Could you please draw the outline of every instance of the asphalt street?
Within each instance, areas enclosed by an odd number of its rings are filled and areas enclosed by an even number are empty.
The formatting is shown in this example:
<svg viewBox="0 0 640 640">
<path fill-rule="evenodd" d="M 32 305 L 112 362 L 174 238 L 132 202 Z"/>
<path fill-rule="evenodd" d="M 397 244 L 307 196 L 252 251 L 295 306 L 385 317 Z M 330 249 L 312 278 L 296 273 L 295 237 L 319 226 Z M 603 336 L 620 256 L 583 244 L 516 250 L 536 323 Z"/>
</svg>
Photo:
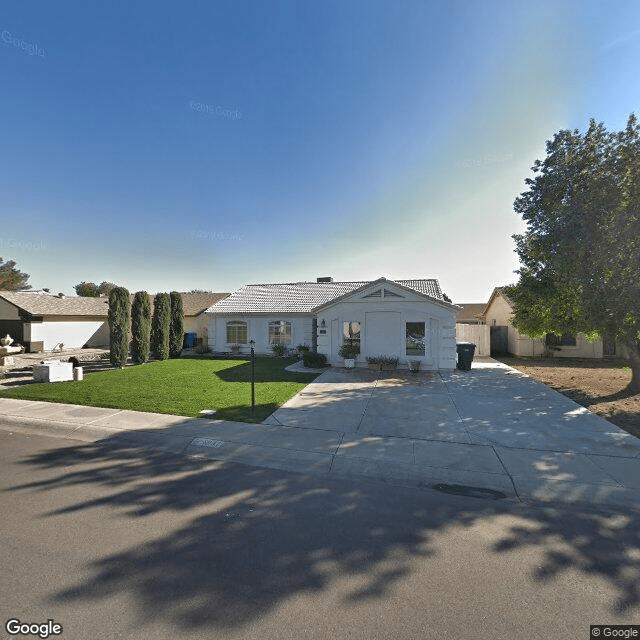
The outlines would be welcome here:
<svg viewBox="0 0 640 640">
<path fill-rule="evenodd" d="M 231 461 L 198 459 L 149 449 L 132 442 L 81 442 L 57 437 L 0 431 L 0 477 L 3 520 L 0 530 L 3 638 L 16 638 L 4 629 L 7 619 L 36 624 L 51 620 L 62 626 L 62 639 L 289 638 L 489 638 L 494 639 L 589 638 L 589 624 L 640 624 L 640 512 L 627 508 L 597 509 L 591 505 L 531 504 L 447 495 L 428 488 L 400 486 L 372 480 L 259 468 Z"/>
</svg>

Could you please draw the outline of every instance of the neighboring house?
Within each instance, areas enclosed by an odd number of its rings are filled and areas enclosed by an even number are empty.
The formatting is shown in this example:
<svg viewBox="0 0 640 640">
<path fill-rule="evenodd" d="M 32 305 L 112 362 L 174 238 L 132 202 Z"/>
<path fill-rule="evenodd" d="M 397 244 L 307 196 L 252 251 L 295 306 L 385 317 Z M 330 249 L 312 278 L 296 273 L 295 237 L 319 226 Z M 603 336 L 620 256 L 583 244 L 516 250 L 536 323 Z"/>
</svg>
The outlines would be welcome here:
<svg viewBox="0 0 640 640">
<path fill-rule="evenodd" d="M 198 293 L 181 293 L 183 301 L 184 319 L 184 332 L 195 332 L 199 341 L 206 345 L 208 342 L 208 323 L 209 319 L 205 313 L 208 308 L 214 304 L 228 297 L 229 293 L 200 292 Z"/>
<path fill-rule="evenodd" d="M 534 356 L 543 355 L 549 347 L 555 357 L 603 358 L 603 340 L 589 342 L 583 334 L 578 333 L 577 335 L 567 334 L 561 336 L 549 335 L 545 338 L 537 339 L 531 339 L 517 331 L 510 322 L 513 314 L 513 303 L 505 293 L 502 287 L 496 287 L 493 292 L 483 312 L 482 317 L 490 329 L 491 353 L 497 355 Z M 615 348 L 608 345 L 606 351 L 614 351 L 605 355 L 615 355 Z"/>
<path fill-rule="evenodd" d="M 326 355 L 331 364 L 342 365 L 338 352 L 345 339 L 360 345 L 359 363 L 364 363 L 366 356 L 386 355 L 399 357 L 400 366 L 406 367 L 408 359 L 420 361 L 423 369 L 454 369 L 456 360 L 455 317 L 458 307 L 444 300 L 437 280 L 427 279 L 391 281 L 385 278 L 364 282 L 334 282 L 329 278 L 319 278 L 316 282 L 246 285 L 223 300 L 211 306 L 206 313 L 209 318 L 209 347 L 215 352 L 229 352 L 232 345 L 239 344 L 243 353 L 249 353 L 249 340 L 254 339 L 257 353 L 270 353 L 272 344 L 279 343 L 291 348 L 305 344 Z"/>
<path fill-rule="evenodd" d="M 476 343 L 475 356 L 490 356 L 490 330 L 486 325 L 484 320 L 483 313 L 487 303 L 455 303 L 461 308 L 456 315 L 456 340 L 459 342 L 472 342 Z"/>
<path fill-rule="evenodd" d="M 108 297 L 84 297 L 56 295 L 40 291 L 0 291 L 0 335 L 10 334 L 16 343 L 23 344 L 29 352 L 50 351 L 61 343 L 67 348 L 98 347 L 109 347 L 110 333 L 108 323 Z M 228 293 L 181 293 L 183 300 L 185 332 L 196 332 L 198 337 L 207 343 L 207 319 L 204 312 L 209 306 L 228 296 Z M 154 296 L 150 295 L 152 310 Z"/>
<path fill-rule="evenodd" d="M 45 292 L 0 291 L 0 334 L 3 336 L 9 333 L 16 343 L 23 344 L 28 352 L 49 351 L 62 343 L 65 348 L 80 348 L 86 345 L 92 347 L 109 346 L 109 330 L 107 321 L 108 305 L 108 298 L 76 297 L 68 297 L 61 294 L 55 295 Z"/>
</svg>

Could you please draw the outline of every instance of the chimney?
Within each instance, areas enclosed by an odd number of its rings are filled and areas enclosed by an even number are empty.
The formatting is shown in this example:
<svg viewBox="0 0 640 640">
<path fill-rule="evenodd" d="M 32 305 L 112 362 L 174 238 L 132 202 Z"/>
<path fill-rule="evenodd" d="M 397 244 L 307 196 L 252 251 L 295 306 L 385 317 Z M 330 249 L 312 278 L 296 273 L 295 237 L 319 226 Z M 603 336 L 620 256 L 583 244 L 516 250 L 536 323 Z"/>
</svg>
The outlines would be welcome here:
<svg viewBox="0 0 640 640">
<path fill-rule="evenodd" d="M 317 283 L 326 283 L 333 282 L 333 278 L 331 277 L 317 277 Z"/>
</svg>

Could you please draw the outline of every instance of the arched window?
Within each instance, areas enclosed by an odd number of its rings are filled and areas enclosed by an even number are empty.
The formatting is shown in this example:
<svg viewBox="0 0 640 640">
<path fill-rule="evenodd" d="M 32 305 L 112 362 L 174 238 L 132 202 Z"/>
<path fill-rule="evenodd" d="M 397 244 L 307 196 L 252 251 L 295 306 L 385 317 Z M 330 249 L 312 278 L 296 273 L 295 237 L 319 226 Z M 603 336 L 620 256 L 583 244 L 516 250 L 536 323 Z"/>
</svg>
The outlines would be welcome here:
<svg viewBox="0 0 640 640">
<path fill-rule="evenodd" d="M 292 338 L 291 323 L 287 321 L 271 321 L 269 324 L 269 344 L 292 344 Z"/>
<path fill-rule="evenodd" d="M 247 321 L 235 321 L 228 321 L 226 325 L 227 341 L 228 344 L 247 344 Z"/>
</svg>

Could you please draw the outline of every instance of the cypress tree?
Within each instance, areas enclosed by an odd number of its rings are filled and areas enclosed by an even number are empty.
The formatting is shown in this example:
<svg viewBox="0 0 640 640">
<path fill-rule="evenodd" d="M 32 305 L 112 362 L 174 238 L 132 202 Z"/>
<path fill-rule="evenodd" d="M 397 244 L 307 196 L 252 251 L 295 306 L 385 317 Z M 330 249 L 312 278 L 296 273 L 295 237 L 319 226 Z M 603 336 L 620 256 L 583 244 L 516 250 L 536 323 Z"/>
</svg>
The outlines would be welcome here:
<svg viewBox="0 0 640 640">
<path fill-rule="evenodd" d="M 140 364 L 147 362 L 149 358 L 150 348 L 151 318 L 151 312 L 149 296 L 146 291 L 140 291 L 135 294 L 131 310 L 132 320 L 131 318 L 132 336 L 131 354 L 134 362 Z"/>
<path fill-rule="evenodd" d="M 108 321 L 110 329 L 110 360 L 113 365 L 122 368 L 126 364 L 128 353 L 128 341 L 130 310 L 130 301 L 129 292 L 126 288 L 120 287 L 116 287 L 110 291 L 109 302 Z"/>
<path fill-rule="evenodd" d="M 170 293 L 170 300 L 171 316 L 169 340 L 169 354 L 171 358 L 177 358 L 181 356 L 184 333 L 184 322 L 183 301 L 180 293 L 174 291 Z"/>
<path fill-rule="evenodd" d="M 151 351 L 157 359 L 163 360 L 169 358 L 169 340 L 171 311 L 169 294 L 165 293 L 157 293 L 154 299 L 154 310 L 152 319 L 151 340 Z"/>
</svg>

